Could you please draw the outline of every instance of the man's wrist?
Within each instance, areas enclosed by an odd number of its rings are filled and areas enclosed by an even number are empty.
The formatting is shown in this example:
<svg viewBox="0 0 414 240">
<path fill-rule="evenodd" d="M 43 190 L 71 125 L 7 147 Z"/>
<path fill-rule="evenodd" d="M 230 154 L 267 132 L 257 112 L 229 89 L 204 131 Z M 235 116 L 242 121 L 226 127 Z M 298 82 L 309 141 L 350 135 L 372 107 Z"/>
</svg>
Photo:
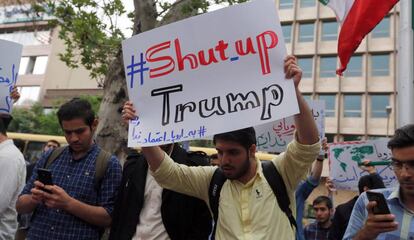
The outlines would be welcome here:
<svg viewBox="0 0 414 240">
<path fill-rule="evenodd" d="M 75 204 L 77 200 L 76 199 L 69 196 L 69 200 L 67 202 L 64 206 L 63 210 L 67 212 L 71 213 L 72 209 L 73 209 Z"/>
<path fill-rule="evenodd" d="M 323 162 L 325 158 L 324 157 L 323 155 L 319 155 L 316 159 L 318 161 Z"/>
</svg>

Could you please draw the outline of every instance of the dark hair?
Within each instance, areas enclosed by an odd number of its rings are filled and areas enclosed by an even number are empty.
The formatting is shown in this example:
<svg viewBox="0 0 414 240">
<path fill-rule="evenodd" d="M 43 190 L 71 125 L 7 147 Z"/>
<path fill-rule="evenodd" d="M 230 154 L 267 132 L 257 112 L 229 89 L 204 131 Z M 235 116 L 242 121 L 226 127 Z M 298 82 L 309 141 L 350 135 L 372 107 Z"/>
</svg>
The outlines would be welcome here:
<svg viewBox="0 0 414 240">
<path fill-rule="evenodd" d="M 414 146 L 414 124 L 409 124 L 397 129 L 396 128 L 394 135 L 390 140 L 388 143 L 388 147 L 392 150 L 395 148 L 402 148 L 407 147 Z"/>
<path fill-rule="evenodd" d="M 7 134 L 7 130 L 10 123 L 12 119 L 12 116 L 7 114 L 0 114 L 0 133 L 4 135 L 5 135 Z"/>
<path fill-rule="evenodd" d="M 216 153 L 213 154 L 209 157 L 212 159 L 217 159 L 218 158 L 218 154 Z"/>
<path fill-rule="evenodd" d="M 251 145 L 256 144 L 256 136 L 255 131 L 253 127 L 248 127 L 250 128 L 246 128 L 233 131 L 214 135 L 213 139 L 213 143 L 216 144 L 216 141 L 219 140 L 235 142 L 241 145 L 245 148 L 248 149 Z"/>
<path fill-rule="evenodd" d="M 359 192 L 360 194 L 364 192 L 364 187 L 371 189 L 385 188 L 385 186 L 380 176 L 372 175 L 374 174 L 370 174 L 361 177 L 358 182 L 358 186 Z"/>
<path fill-rule="evenodd" d="M 318 197 L 314 199 L 312 206 L 319 205 L 317 204 L 325 203 L 325 205 L 329 208 L 327 209 L 332 209 L 333 207 L 333 206 L 332 202 L 330 198 L 326 196 L 318 196 Z"/>
<path fill-rule="evenodd" d="M 53 139 L 51 139 L 47 141 L 46 144 L 47 146 L 47 143 L 51 142 L 55 144 L 59 147 L 62 145 L 57 141 Z"/>
<path fill-rule="evenodd" d="M 95 119 L 95 115 L 94 111 L 93 111 L 90 103 L 86 100 L 77 98 L 73 98 L 73 99 L 63 104 L 59 109 L 57 113 L 58 118 L 60 125 L 62 125 L 62 121 L 69 121 L 78 118 L 82 118 L 85 123 L 86 124 L 91 127 Z"/>
</svg>

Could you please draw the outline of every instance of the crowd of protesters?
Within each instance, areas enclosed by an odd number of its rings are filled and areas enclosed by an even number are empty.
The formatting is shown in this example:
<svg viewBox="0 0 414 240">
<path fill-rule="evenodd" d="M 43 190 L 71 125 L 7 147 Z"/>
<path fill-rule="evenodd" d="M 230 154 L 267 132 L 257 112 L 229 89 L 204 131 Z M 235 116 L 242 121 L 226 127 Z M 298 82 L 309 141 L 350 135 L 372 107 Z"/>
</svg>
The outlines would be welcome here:
<svg viewBox="0 0 414 240">
<path fill-rule="evenodd" d="M 7 137 L 7 126 L 13 118 L 9 115 L 0 115 L 0 240 L 19 239 L 39 240 L 100 239 L 104 236 L 114 240 L 203 240 L 212 239 L 225 240 L 240 239 L 244 240 L 303 239 L 414 239 L 414 125 L 408 125 L 396 130 L 388 145 L 392 152 L 391 165 L 400 185 L 392 189 L 386 188 L 374 168 L 365 163 L 362 167 L 369 173 L 360 178 L 358 186 L 360 195 L 334 208 L 332 200 L 329 196 L 317 196 L 311 204 L 315 214 L 315 221 L 303 227 L 302 222 L 305 201 L 320 181 L 324 158 L 320 153 L 321 146 L 316 125 L 310 110 L 299 89 L 302 73 L 294 56 L 288 56 L 284 63 L 285 78 L 293 79 L 300 113 L 294 116 L 296 130 L 292 141 L 285 151 L 266 163 L 260 161 L 255 157 L 256 147 L 256 135 L 253 127 L 215 135 L 212 140 L 218 152 L 211 164 L 206 154 L 188 152 L 178 144 L 171 144 L 141 148 L 140 153 L 132 148 L 123 167 L 115 156 L 99 147 L 93 139 L 99 121 L 87 100 L 73 99 L 63 104 L 57 112 L 58 120 L 69 145 L 61 147 L 58 142 L 51 140 L 44 147 L 42 156 L 32 165 L 26 166 L 23 155 Z M 366 192 L 371 190 L 382 193 L 385 197 L 390 213 L 374 214 L 377 201 L 368 201 Z M 123 106 L 122 119 L 126 122 L 137 117 L 137 111 L 129 100 Z M 12 98 L 18 98 L 18 93 L 14 92 Z M 326 140 L 322 149 L 327 150 Z"/>
</svg>

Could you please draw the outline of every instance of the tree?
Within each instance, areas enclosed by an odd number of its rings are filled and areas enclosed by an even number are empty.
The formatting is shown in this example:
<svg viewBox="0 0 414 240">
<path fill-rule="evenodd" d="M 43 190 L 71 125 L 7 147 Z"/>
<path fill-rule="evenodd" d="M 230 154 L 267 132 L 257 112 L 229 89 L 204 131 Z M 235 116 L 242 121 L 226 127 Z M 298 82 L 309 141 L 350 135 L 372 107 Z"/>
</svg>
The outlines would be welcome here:
<svg viewBox="0 0 414 240">
<path fill-rule="evenodd" d="M 103 85 L 104 95 L 99 112 L 100 123 L 97 130 L 97 141 L 100 146 L 118 155 L 121 159 L 125 157 L 124 153 L 126 149 L 126 126 L 120 123 L 120 111 L 127 98 L 127 91 L 122 57 L 121 42 L 124 37 L 116 22 L 116 16 L 126 13 L 121 0 L 32 0 L 37 13 L 49 11 L 58 18 L 51 23 L 60 28 L 59 37 L 65 42 L 66 50 L 60 57 L 69 67 L 76 67 L 80 64 L 91 71 L 91 76 Z M 134 12 L 129 14 L 133 21 L 133 35 L 201 13 L 206 12 L 211 4 L 218 3 L 235 4 L 246 0 L 179 0 L 172 3 L 159 0 L 134 0 Z"/>
</svg>

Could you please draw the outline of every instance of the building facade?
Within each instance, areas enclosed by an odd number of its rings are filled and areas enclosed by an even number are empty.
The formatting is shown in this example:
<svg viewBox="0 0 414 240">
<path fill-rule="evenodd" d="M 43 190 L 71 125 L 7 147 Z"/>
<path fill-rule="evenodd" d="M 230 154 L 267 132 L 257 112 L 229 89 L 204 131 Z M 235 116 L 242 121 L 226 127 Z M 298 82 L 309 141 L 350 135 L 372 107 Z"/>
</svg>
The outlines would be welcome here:
<svg viewBox="0 0 414 240">
<path fill-rule="evenodd" d="M 363 41 L 351 59 L 343 77 L 336 76 L 335 71 L 339 65 L 339 61 L 337 57 L 337 41 L 340 29 L 333 11 L 316 0 L 276 0 L 277 6 L 288 53 L 296 55 L 300 66 L 304 72 L 302 82 L 300 87 L 306 98 L 325 100 L 326 107 L 326 134 L 328 142 L 362 140 L 388 136 L 393 134 L 395 128 L 396 110 L 397 70 L 396 65 L 397 55 L 399 8 L 397 4 L 389 13 Z"/>
<path fill-rule="evenodd" d="M 57 102 L 83 95 L 102 95 L 103 91 L 94 80 L 90 79 L 88 71 L 82 67 L 75 69 L 68 68 L 59 58 L 59 53 L 63 52 L 65 47 L 63 43 L 58 37 L 58 29 L 50 26 L 47 21 L 54 17 L 48 14 L 37 14 L 33 12 L 30 4 L 23 0 L 18 2 L 14 1 L 6 1 L 4 5 L 0 5 L 0 39 L 12 41 L 19 43 L 23 45 L 23 50 L 20 65 L 17 86 L 21 95 L 20 100 L 15 104 L 25 107 L 30 106 L 35 102 L 39 102 L 46 108 L 51 107 Z"/>
</svg>

